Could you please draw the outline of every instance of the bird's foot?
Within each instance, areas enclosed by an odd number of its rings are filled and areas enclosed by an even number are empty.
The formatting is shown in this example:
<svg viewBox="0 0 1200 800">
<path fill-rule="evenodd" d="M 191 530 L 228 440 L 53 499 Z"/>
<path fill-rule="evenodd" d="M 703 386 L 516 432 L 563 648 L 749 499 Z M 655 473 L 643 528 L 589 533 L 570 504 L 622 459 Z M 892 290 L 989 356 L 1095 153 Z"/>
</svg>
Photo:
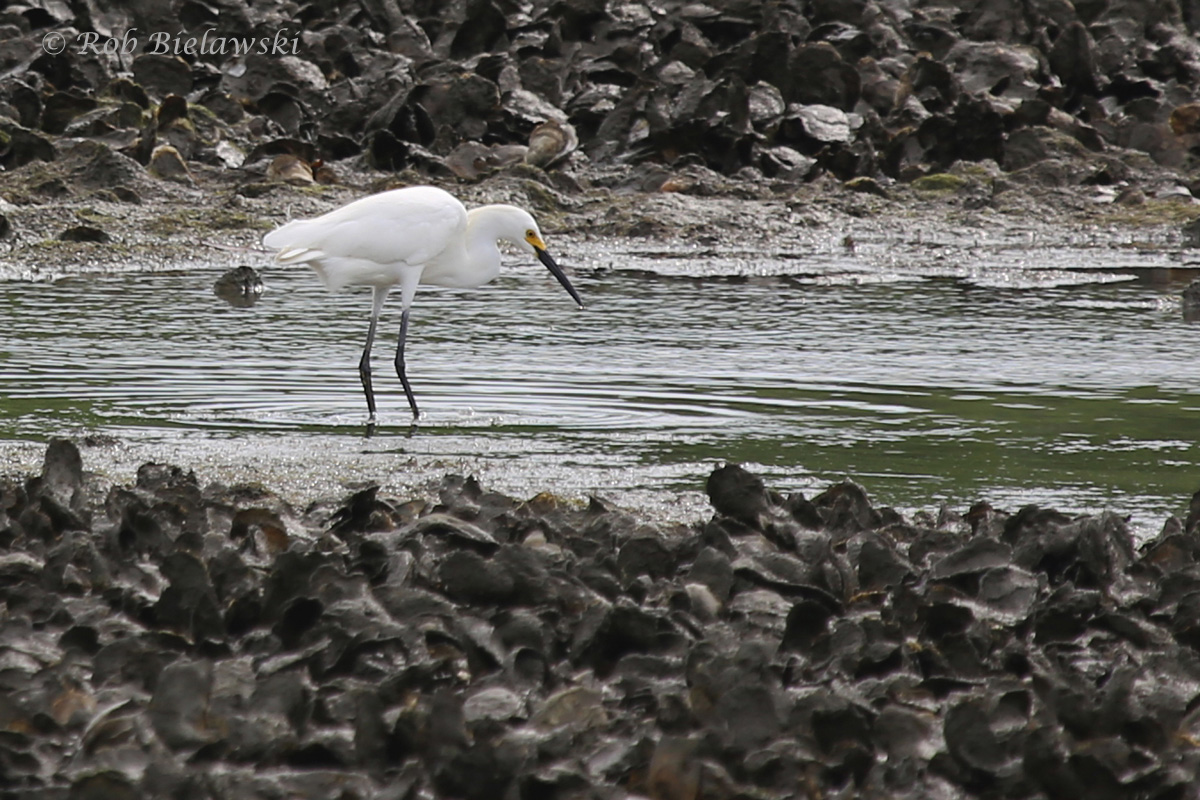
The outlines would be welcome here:
<svg viewBox="0 0 1200 800">
<path fill-rule="evenodd" d="M 407 435 L 411 438 L 416 432 L 419 426 L 420 420 L 420 411 L 413 405 L 412 412 L 412 416 Z"/>
</svg>

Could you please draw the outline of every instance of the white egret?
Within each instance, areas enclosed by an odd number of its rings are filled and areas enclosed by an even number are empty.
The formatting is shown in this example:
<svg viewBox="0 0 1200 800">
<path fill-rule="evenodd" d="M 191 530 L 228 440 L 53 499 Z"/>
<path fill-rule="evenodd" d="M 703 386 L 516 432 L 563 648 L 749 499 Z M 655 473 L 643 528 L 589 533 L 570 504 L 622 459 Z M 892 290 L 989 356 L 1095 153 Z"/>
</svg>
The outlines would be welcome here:
<svg viewBox="0 0 1200 800">
<path fill-rule="evenodd" d="M 366 197 L 314 219 L 291 221 L 263 237 L 264 246 L 278 251 L 274 260 L 282 265 L 309 264 L 331 291 L 362 284 L 373 289 L 373 302 L 366 342 L 358 367 L 369 410 L 369 425 L 373 426 L 377 418 L 369 359 L 381 310 L 392 287 L 400 287 L 402 312 L 395 367 L 415 419 L 419 417 L 418 406 L 406 375 L 404 353 L 410 309 L 419 284 L 471 289 L 490 282 L 499 275 L 501 259 L 497 243 L 505 240 L 537 256 L 582 309 L 584 304 L 564 273 L 548 253 L 536 222 L 526 210 L 510 205 L 488 205 L 468 210 L 448 192 L 434 187 L 422 186 L 392 190 Z"/>
</svg>

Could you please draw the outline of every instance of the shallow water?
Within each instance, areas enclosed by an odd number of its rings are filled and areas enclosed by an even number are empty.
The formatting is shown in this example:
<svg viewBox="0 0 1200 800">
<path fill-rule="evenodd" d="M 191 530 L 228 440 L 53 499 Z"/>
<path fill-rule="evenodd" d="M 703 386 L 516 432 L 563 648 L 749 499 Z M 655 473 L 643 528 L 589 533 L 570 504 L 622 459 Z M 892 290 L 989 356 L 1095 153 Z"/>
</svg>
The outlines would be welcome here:
<svg viewBox="0 0 1200 800">
<path fill-rule="evenodd" d="M 876 502 L 911 510 L 946 502 L 961 511 L 980 498 L 1011 510 L 1031 501 L 1071 511 L 1114 510 L 1132 515 L 1139 532 L 1152 533 L 1200 487 L 1200 374 L 1192 345 L 1198 329 L 1182 321 L 1178 293 L 1197 273 L 1170 250 L 1084 235 L 1044 241 L 1017 233 L 913 233 L 906 242 L 859 229 L 853 250 L 827 229 L 765 254 L 758 248 L 558 240 L 557 249 L 589 307 L 580 313 L 548 274 L 514 256 L 503 277 L 479 292 L 421 290 L 410 329 L 408 372 L 425 416 L 410 436 L 408 407 L 390 365 L 400 310 L 386 309 L 375 351 L 376 390 L 383 425 L 376 436 L 364 439 L 365 408 L 356 368 L 366 326 L 369 293 L 327 294 L 308 270 L 268 269 L 263 299 L 251 309 L 233 309 L 213 295 L 212 283 L 228 264 L 29 281 L 0 280 L 0 471 L 35 468 L 51 435 L 100 435 L 84 453 L 87 465 L 126 481 L 138 462 L 152 459 L 194 466 L 204 479 L 278 481 L 296 497 L 368 480 L 415 487 L 446 471 L 472 472 L 497 489 L 526 495 L 547 488 L 572 496 L 597 491 L 629 505 L 683 515 L 703 514 L 703 480 L 724 459 L 748 464 L 780 489 L 813 492 L 846 475 L 864 484 Z"/>
</svg>

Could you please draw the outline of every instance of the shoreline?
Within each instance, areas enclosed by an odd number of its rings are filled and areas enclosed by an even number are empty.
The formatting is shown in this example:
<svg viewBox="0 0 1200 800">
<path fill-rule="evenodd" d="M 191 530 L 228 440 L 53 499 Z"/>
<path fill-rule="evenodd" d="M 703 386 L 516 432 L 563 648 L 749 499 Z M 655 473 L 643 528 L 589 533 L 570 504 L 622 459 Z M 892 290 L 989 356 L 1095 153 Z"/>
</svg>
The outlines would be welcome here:
<svg viewBox="0 0 1200 800">
<path fill-rule="evenodd" d="M 155 463 L 195 474 L 201 486 L 255 485 L 297 508 L 335 503 L 348 494 L 373 485 L 391 496 L 429 502 L 439 484 L 452 477 L 466 477 L 512 497 L 529 499 L 546 493 L 581 507 L 597 497 L 656 526 L 694 525 L 712 512 L 699 474 L 693 482 L 680 475 L 664 486 L 631 488 L 611 478 L 611 468 L 547 467 L 535 473 L 511 469 L 504 458 L 469 457 L 405 450 L 406 434 L 390 435 L 385 428 L 373 437 L 347 435 L 332 450 L 324 438 L 320 468 L 312 468 L 313 454 L 305 447 L 283 442 L 284 436 L 256 437 L 252 443 L 239 437 L 220 441 L 180 441 L 171 444 L 123 439 L 106 434 L 65 435 L 80 448 L 90 474 L 111 485 L 131 483 L 142 466 Z M 861 485 L 872 501 L 910 518 L 931 519 L 941 514 L 965 515 L 972 506 L 985 502 L 1013 515 L 1026 504 L 1059 509 L 1074 519 L 1110 513 L 1123 517 L 1139 545 L 1153 540 L 1185 514 L 1189 497 L 1179 496 L 1156 511 L 1135 511 L 1098 500 L 1077 499 L 1075 503 L 1053 501 L 1052 496 L 1070 494 L 1064 489 L 1054 491 L 1017 488 L 951 499 L 931 497 L 916 505 L 891 502 L 886 491 L 873 486 L 872 478 L 851 474 L 787 479 L 786 474 L 774 476 L 790 491 L 806 494 L 823 492 L 845 480 Z M 44 457 L 45 442 L 30 440 L 0 442 L 0 479 L 23 480 L 38 473 Z M 719 461 L 690 466 L 712 470 L 727 462 Z M 771 474 L 777 471 L 751 463 L 748 468 Z M 63 436 L 59 433 L 47 436 L 47 441 Z"/>
<path fill-rule="evenodd" d="M 993 196 L 1003 203 L 978 205 L 969 201 L 979 193 L 992 194 L 1005 173 L 984 171 L 973 164 L 954 165 L 945 182 L 927 190 L 897 185 L 887 200 L 831 180 L 785 187 L 778 195 L 758 182 L 723 179 L 711 186 L 686 192 L 628 192 L 596 187 L 566 193 L 552 189 L 547 174 L 523 166 L 500 172 L 474 183 L 456 183 L 408 172 L 390 177 L 371 171 L 348 175 L 345 184 L 299 188 L 283 182 L 263 182 L 264 192 L 247 198 L 226 174 L 198 175 L 190 186 L 155 180 L 146 197 L 131 205 L 88 188 L 98 185 L 86 176 L 90 165 L 106 156 L 104 146 L 81 140 L 59 160 L 7 173 L 6 188 L 0 192 L 0 213 L 7 218 L 8 231 L 0 243 L 0 264 L 12 279 L 51 279 L 113 270 L 182 268 L 194 263 L 267 265 L 269 252 L 261 247 L 260 236 L 290 218 L 318 215 L 365 195 L 397 186 L 427 183 L 448 189 L 469 205 L 507 201 L 531 209 L 550 238 L 618 239 L 632 241 L 692 242 L 701 247 L 763 243 L 805 245 L 817 231 L 840 232 L 854 240 L 856 231 L 886 239 L 926 229 L 934 236 L 982 235 L 1050 240 L 1081 236 L 1123 247 L 1148 247 L 1185 253 L 1193 248 L 1183 226 L 1200 217 L 1200 203 L 1172 196 L 1131 205 L 1098 203 L 1092 188 L 1009 190 Z M 53 200 L 30 195 L 30 185 L 77 180 L 80 195 Z M 73 261 L 79 269 L 63 269 Z"/>
</svg>

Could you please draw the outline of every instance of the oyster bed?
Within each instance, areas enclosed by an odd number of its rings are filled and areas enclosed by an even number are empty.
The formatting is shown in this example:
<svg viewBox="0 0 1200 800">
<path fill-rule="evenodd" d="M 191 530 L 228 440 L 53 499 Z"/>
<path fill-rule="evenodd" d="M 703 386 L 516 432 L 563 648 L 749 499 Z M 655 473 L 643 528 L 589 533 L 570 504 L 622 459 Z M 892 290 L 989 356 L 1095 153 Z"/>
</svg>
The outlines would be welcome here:
<svg viewBox="0 0 1200 800">
<path fill-rule="evenodd" d="M 296 509 L 262 486 L 200 486 L 192 472 L 146 463 L 130 487 L 89 475 L 73 442 L 53 441 L 40 476 L 0 479 L 0 590 L 4 636 L 0 648 L 0 759 L 7 797 L 655 797 L 1191 797 L 1200 763 L 1200 568 L 1200 499 L 1186 520 L 1169 519 L 1158 537 L 1136 550 L 1123 519 L 1110 513 L 1074 518 L 1035 506 L 1008 513 L 985 505 L 911 518 L 872 505 L 860 486 L 847 481 L 809 498 L 776 494 L 735 464 L 714 470 L 706 487 L 716 514 L 702 525 L 651 525 L 599 498 L 577 505 L 547 493 L 522 501 L 488 491 L 472 479 L 446 475 L 434 500 L 385 497 L 375 487 Z"/>
</svg>

